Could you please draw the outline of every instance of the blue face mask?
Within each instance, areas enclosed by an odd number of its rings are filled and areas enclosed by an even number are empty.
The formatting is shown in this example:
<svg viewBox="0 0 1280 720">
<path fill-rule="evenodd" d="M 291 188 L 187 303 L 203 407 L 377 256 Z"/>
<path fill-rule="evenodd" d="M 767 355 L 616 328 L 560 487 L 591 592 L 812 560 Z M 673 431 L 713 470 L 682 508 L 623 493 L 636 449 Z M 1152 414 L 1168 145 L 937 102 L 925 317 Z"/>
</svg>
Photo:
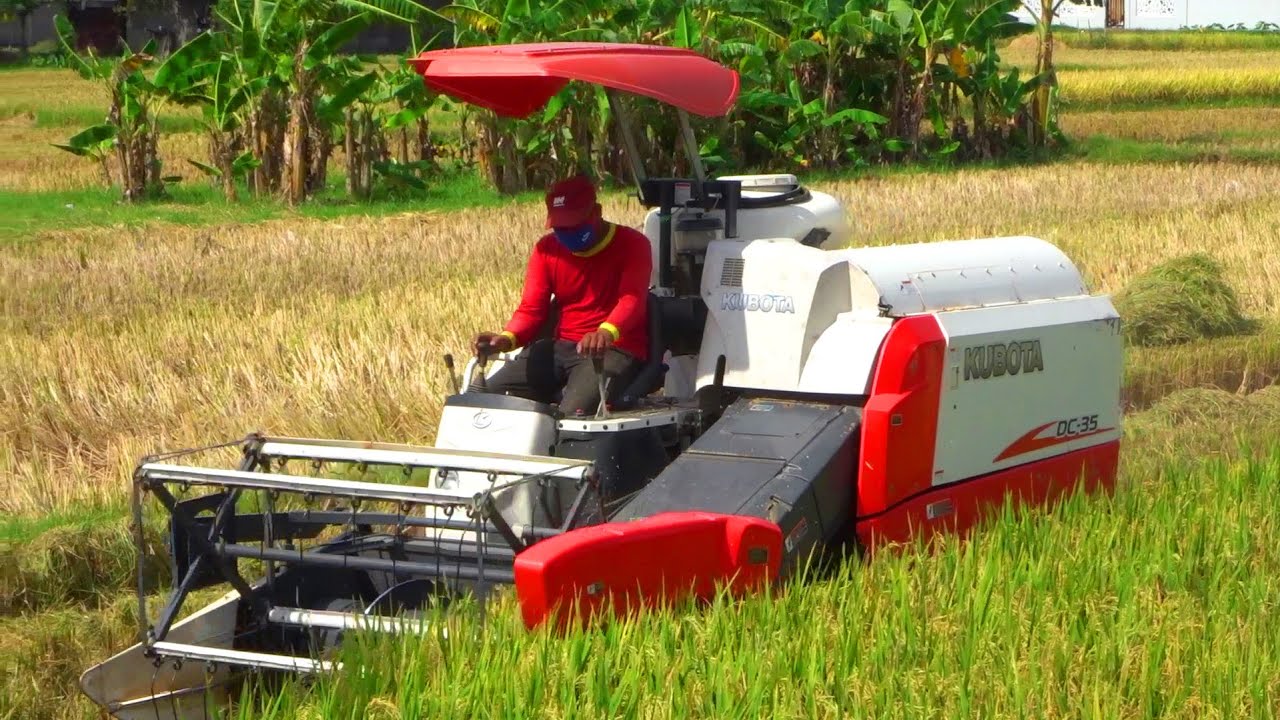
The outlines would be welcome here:
<svg viewBox="0 0 1280 720">
<path fill-rule="evenodd" d="M 595 238 L 594 227 L 591 222 L 575 228 L 554 228 L 553 232 L 558 241 L 572 252 L 582 252 L 590 248 L 594 244 Z"/>
</svg>

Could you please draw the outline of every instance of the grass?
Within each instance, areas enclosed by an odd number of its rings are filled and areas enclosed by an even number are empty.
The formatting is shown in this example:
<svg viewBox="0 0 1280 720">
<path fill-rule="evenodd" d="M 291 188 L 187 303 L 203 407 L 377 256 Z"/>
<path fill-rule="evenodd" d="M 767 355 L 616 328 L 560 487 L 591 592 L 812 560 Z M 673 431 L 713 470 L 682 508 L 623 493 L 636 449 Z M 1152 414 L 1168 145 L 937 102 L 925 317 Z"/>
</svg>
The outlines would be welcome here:
<svg viewBox="0 0 1280 720">
<path fill-rule="evenodd" d="M 834 577 L 768 597 L 661 615 L 566 639 L 521 630 L 509 601 L 479 625 L 460 617 L 452 641 L 352 647 L 353 659 L 373 659 L 377 672 L 263 698 L 257 717 L 591 716 L 1273 717 L 1278 714 L 1276 491 L 1280 476 L 1280 407 L 1273 385 L 1280 371 L 1280 105 L 1273 81 L 1280 49 L 1244 33 L 1225 39 L 1109 39 L 1135 48 L 1096 50 L 1063 33 L 1064 127 L 1077 148 L 1056 162 L 1008 167 L 892 171 L 814 181 L 848 207 L 855 243 L 870 245 L 1011 234 L 1040 235 L 1064 248 L 1095 291 L 1118 293 L 1167 260 L 1203 250 L 1220 264 L 1243 314 L 1261 321 L 1255 332 L 1164 347 L 1130 347 L 1125 366 L 1126 441 L 1121 484 L 1114 498 L 1079 499 L 1053 513 L 1002 517 L 969 542 L 884 556 Z M 0 720 L 97 717 L 74 688 L 79 672 L 134 640 L 133 555 L 122 508 L 132 467 L 146 453 L 240 438 L 248 431 L 430 443 L 447 382 L 441 355 L 461 349 L 472 331 L 501 323 L 516 299 L 528 243 L 542 231 L 539 197 L 500 198 L 473 179 L 443 178 L 426 197 L 355 204 L 330 196 L 294 212 L 266 202 L 229 206 L 197 181 L 179 184 L 168 202 L 129 208 L 98 188 L 96 167 L 52 148 L 101 105 L 95 88 L 64 71 L 10 70 L 0 74 L 0 347 L 0 591 Z M 165 162 L 178 166 L 204 150 L 197 132 L 175 132 L 164 139 Z M 640 211 L 616 193 L 605 200 L 609 215 L 637 225 Z M 1028 50 L 1015 43 L 1006 59 L 1024 65 Z M 1135 49 L 1139 42 L 1164 42 L 1179 49 Z"/>
</svg>

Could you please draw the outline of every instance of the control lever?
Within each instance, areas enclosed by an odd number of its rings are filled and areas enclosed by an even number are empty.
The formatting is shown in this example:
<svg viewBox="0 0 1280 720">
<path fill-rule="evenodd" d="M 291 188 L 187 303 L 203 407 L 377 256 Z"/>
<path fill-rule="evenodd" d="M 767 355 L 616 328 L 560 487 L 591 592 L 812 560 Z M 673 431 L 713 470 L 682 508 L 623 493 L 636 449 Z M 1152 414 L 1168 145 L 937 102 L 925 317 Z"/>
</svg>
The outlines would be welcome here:
<svg viewBox="0 0 1280 720">
<path fill-rule="evenodd" d="M 478 379 L 475 379 L 475 370 L 472 378 L 468 378 L 471 388 L 479 392 L 487 392 L 486 368 L 489 357 L 492 351 L 492 346 L 487 344 L 477 354 L 477 362 L 475 368 L 479 375 Z"/>
<path fill-rule="evenodd" d="M 596 419 L 604 419 L 608 417 L 607 404 L 607 391 L 609 383 L 609 379 L 605 374 L 603 364 L 603 358 L 599 356 L 592 356 L 592 364 L 596 375 L 600 400 L 596 414 Z"/>
<path fill-rule="evenodd" d="M 461 382 L 459 376 L 457 375 L 453 357 L 451 353 L 444 354 L 444 361 L 449 374 L 449 378 L 454 394 L 461 394 Z"/>
</svg>

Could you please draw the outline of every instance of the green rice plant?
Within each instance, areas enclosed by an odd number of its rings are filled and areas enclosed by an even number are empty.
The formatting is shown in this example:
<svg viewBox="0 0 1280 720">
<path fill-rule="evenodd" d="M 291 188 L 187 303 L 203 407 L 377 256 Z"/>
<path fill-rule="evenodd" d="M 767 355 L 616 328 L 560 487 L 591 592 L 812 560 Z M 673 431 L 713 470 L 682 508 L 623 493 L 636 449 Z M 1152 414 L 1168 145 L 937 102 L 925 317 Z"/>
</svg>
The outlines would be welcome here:
<svg viewBox="0 0 1280 720">
<path fill-rule="evenodd" d="M 1256 50 L 1269 51 L 1280 50 L 1280 32 L 1276 32 L 1274 28 L 1254 31 L 1236 30 L 1189 29 L 1165 31 L 1139 30 L 1094 30 L 1063 28 L 1055 30 L 1057 37 L 1070 47 L 1078 49 L 1103 50 L 1158 50 L 1173 51 L 1196 50 Z"/>
<path fill-rule="evenodd" d="M 418 638 L 355 638 L 341 653 L 346 669 L 308 689 L 297 685 L 239 706 L 240 718 L 393 716 L 405 720 L 445 715 L 499 717 L 996 717 L 1275 717 L 1280 646 L 1270 640 L 1280 632 L 1276 611 L 1280 555 L 1271 539 L 1280 527 L 1280 513 L 1268 499 L 1280 488 L 1280 448 L 1273 445 L 1259 457 L 1232 461 L 1173 461 L 1154 454 L 1130 460 L 1115 496 L 1073 495 L 1047 512 L 999 511 L 968 541 L 944 538 L 929 549 L 919 544 L 836 569 L 834 574 L 740 601 L 722 596 L 701 608 L 678 607 L 566 635 L 545 630 L 525 631 L 509 597 L 481 617 L 462 612 L 449 622 L 447 638 L 430 631 Z"/>
<path fill-rule="evenodd" d="M 1182 69 L 1172 73 L 1166 68 L 1075 71 L 1064 71 L 1060 76 L 1061 100 L 1067 110 L 1077 109 L 1136 108 L 1164 105 L 1197 105 L 1269 103 L 1280 94 L 1280 76 L 1271 65 L 1245 68 Z"/>
</svg>

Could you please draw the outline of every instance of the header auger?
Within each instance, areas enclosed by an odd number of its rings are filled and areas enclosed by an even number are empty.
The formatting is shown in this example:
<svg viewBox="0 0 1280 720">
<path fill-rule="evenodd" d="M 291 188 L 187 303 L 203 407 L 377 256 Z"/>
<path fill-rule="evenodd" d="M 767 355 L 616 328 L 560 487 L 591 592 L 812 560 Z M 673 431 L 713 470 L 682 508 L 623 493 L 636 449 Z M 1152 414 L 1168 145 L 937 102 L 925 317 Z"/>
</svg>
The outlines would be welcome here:
<svg viewBox="0 0 1280 720">
<path fill-rule="evenodd" d="M 81 684 L 88 696 L 118 718 L 198 717 L 206 693 L 223 694 L 240 671 L 326 672 L 341 632 L 356 626 L 407 632 L 427 609 L 512 586 L 528 627 L 710 595 L 720 586 L 742 594 L 785 579 L 807 558 L 949 532 L 963 533 L 1004 500 L 1039 506 L 1081 485 L 1089 491 L 1112 486 L 1119 454 L 1122 351 L 1119 318 L 1108 297 L 1090 294 L 1073 263 L 1052 244 L 1028 236 L 852 248 L 844 207 L 786 174 L 707 178 L 687 114 L 724 115 L 737 99 L 738 74 L 686 49 L 598 43 L 552 43 L 433 51 L 410 61 L 432 89 L 509 116 L 535 112 L 570 80 L 604 86 L 623 131 L 654 260 L 649 299 L 649 361 L 619 405 L 568 418 L 554 405 L 483 392 L 483 381 L 511 356 L 470 363 L 444 404 L 434 446 L 251 436 L 241 443 L 241 461 L 230 470 L 144 459 L 133 478 L 137 521 L 150 496 L 171 513 L 170 552 L 175 585 L 155 618 L 144 605 L 149 589 L 139 582 L 140 642 L 85 672 Z M 694 178 L 646 176 L 618 91 L 675 105 Z M 227 584 L 229 592 L 187 618 L 175 621 L 192 591 Z"/>
</svg>

